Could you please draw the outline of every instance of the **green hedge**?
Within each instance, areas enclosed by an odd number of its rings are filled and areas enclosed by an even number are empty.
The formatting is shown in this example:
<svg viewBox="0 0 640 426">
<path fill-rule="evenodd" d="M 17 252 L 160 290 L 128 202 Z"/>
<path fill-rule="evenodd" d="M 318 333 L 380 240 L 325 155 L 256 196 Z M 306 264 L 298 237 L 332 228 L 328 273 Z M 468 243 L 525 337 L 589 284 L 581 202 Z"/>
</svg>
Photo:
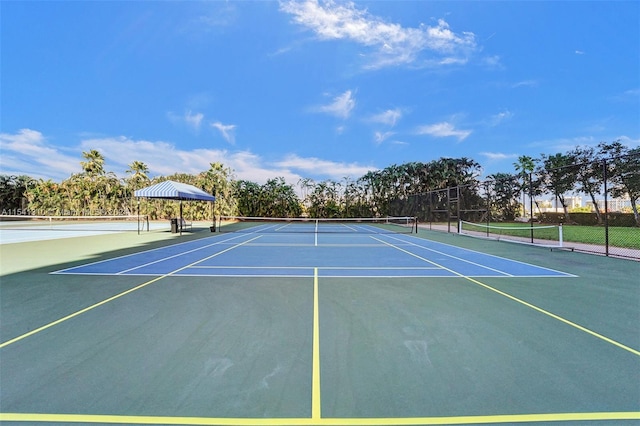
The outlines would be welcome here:
<svg viewBox="0 0 640 426">
<path fill-rule="evenodd" d="M 569 220 L 566 219 L 563 213 L 545 212 L 537 216 L 539 222 L 553 224 L 564 223 L 568 223 L 586 226 L 598 226 L 597 215 L 594 213 L 586 213 L 582 212 L 576 213 L 569 213 Z M 630 227 L 636 226 L 634 215 L 631 213 L 623 213 L 613 212 L 608 214 L 609 226 Z"/>
</svg>

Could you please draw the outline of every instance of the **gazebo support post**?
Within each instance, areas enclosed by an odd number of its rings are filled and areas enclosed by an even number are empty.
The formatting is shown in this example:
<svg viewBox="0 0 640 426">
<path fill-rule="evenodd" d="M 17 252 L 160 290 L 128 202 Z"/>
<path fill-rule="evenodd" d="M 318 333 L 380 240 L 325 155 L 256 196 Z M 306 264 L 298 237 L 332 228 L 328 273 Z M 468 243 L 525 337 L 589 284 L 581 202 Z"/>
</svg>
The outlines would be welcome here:
<svg viewBox="0 0 640 426">
<path fill-rule="evenodd" d="M 182 200 L 180 200 L 180 223 L 179 221 L 180 237 L 182 234 L 182 227 L 184 222 L 183 221 L 183 209 Z"/>
</svg>

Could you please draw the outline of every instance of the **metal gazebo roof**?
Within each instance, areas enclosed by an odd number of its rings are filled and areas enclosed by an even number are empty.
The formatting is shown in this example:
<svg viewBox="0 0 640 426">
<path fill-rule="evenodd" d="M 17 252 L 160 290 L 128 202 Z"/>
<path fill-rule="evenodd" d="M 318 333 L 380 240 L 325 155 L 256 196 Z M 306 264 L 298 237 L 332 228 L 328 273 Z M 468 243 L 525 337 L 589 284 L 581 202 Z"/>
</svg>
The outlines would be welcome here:
<svg viewBox="0 0 640 426">
<path fill-rule="evenodd" d="M 157 184 L 137 190 L 134 193 L 135 197 L 140 197 L 190 201 L 215 201 L 215 197 L 194 186 L 174 181 L 164 181 Z"/>
</svg>

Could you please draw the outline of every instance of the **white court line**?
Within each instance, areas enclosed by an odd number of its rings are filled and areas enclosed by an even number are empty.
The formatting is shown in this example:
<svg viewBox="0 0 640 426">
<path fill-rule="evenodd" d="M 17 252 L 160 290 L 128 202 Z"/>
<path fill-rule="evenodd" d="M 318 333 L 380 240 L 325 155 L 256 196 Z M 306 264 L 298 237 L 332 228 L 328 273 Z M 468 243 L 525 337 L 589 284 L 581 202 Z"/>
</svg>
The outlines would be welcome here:
<svg viewBox="0 0 640 426">
<path fill-rule="evenodd" d="M 506 258 L 499 256 L 448 244 L 437 242 L 432 242 L 444 246 L 466 251 L 503 260 L 545 270 L 559 274 L 565 277 L 577 277 L 579 276 L 564 272 L 524 262 Z M 459 257 L 409 241 L 395 237 L 391 236 L 388 237 L 409 245 L 418 247 L 458 260 L 478 266 L 513 277 L 526 277 L 522 275 L 514 276 L 503 271 L 497 270 L 484 265 L 475 263 Z M 420 241 L 432 241 L 416 238 L 418 237 L 412 237 Z"/>
<path fill-rule="evenodd" d="M 462 262 L 463 262 L 489 270 L 503 275 L 509 277 L 514 277 L 514 275 L 485 265 L 474 262 L 452 255 L 433 249 L 426 247 L 410 242 L 401 239 L 390 237 L 391 238 L 406 243 L 405 245 L 423 248 L 432 252 L 440 254 Z"/>
<path fill-rule="evenodd" d="M 167 257 L 154 261 L 145 263 L 116 273 L 115 275 L 119 275 L 128 273 L 128 272 L 158 263 L 160 263 L 170 259 L 182 256 L 187 254 L 196 252 L 203 249 L 212 247 L 220 244 L 223 242 L 217 242 L 199 247 Z M 239 244 L 234 244 L 230 248 L 234 248 Z M 218 253 L 223 253 L 229 249 L 226 249 Z M 224 241 L 230 241 L 230 239 Z M 245 244 L 241 243 L 240 245 Z"/>
<path fill-rule="evenodd" d="M 327 267 L 316 267 L 320 270 L 363 270 L 380 271 L 413 270 L 438 270 L 443 269 L 438 267 L 359 267 L 347 266 L 343 267 L 337 266 L 329 266 Z M 219 266 L 193 266 L 194 269 L 237 269 L 258 270 L 262 269 L 267 270 L 273 269 L 284 270 L 300 270 L 313 269 L 313 266 L 231 266 L 221 265 Z"/>
<path fill-rule="evenodd" d="M 97 261 L 84 264 L 81 265 L 52 272 L 49 274 L 73 274 L 73 272 L 69 273 L 68 271 L 88 266 L 96 265 L 102 263 L 110 262 L 111 261 L 153 252 L 170 248 L 174 248 L 181 245 L 191 244 L 204 240 L 192 240 L 164 246 L 139 252 L 132 253 L 107 259 Z M 209 247 L 214 245 L 226 243 L 229 241 L 242 237 L 244 235 L 238 235 L 231 238 L 201 247 L 199 248 Z M 121 272 L 105 274 L 97 274 L 100 275 L 115 275 L 123 273 L 121 270 Z M 165 260 L 174 256 L 161 259 Z"/>
</svg>

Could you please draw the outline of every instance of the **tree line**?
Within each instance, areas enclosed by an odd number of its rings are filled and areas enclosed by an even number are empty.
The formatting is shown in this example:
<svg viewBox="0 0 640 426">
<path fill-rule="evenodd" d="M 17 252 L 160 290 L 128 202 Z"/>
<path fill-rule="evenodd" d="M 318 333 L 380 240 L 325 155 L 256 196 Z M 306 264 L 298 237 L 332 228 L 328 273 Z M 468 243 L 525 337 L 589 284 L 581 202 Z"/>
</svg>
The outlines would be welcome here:
<svg viewBox="0 0 640 426">
<path fill-rule="evenodd" d="M 635 220 L 636 226 L 640 226 L 640 216 L 638 210 L 638 205 L 640 198 L 640 148 L 631 149 L 619 141 L 609 142 L 601 142 L 596 146 L 576 147 L 568 152 L 549 155 L 543 154 L 537 159 L 522 155 L 514 165 L 520 182 L 518 194 L 527 194 L 537 206 L 537 197 L 545 193 L 553 195 L 561 205 L 566 219 L 569 217 L 567 194 L 581 193 L 589 197 L 599 224 L 603 223 L 604 204 L 598 201 L 597 196 L 610 196 L 614 198 L 628 197 Z"/>
<path fill-rule="evenodd" d="M 214 207 L 204 202 L 184 203 L 184 216 L 192 220 L 208 220 L 213 215 L 291 217 L 372 217 L 392 214 L 394 206 L 413 195 L 460 186 L 474 189 L 476 197 L 482 198 L 491 192 L 492 217 L 509 221 L 523 213 L 525 195 L 536 201 L 543 193 L 551 193 L 559 200 L 567 213 L 566 194 L 583 192 L 592 200 L 600 221 L 603 207 L 596 202 L 596 196 L 602 195 L 607 181 L 607 193 L 614 197 L 628 196 L 637 222 L 640 227 L 637 205 L 640 195 L 640 148 L 631 149 L 618 141 L 610 143 L 603 142 L 595 147 L 577 147 L 567 153 L 541 154 L 539 158 L 521 155 L 514 164 L 514 171 L 489 175 L 484 183 L 478 180 L 482 170 L 480 163 L 468 158 L 442 158 L 428 162 L 411 162 L 369 172 L 358 178 L 344 177 L 341 181 L 302 179 L 298 182 L 298 191 L 281 177 L 276 177 L 263 184 L 235 179 L 232 170 L 220 163 L 210 163 L 210 169 L 196 174 L 179 173 L 150 178 L 148 166 L 143 161 L 132 161 L 123 179 L 105 169 L 103 155 L 95 149 L 82 153 L 81 171 L 60 182 L 21 176 L 0 175 L 0 198 L 3 214 L 64 215 L 130 215 L 140 213 L 156 220 L 178 216 L 178 204 L 168 200 L 139 200 L 134 197 L 135 190 L 166 180 L 172 180 L 193 185 L 217 197 Z M 484 187 L 484 194 L 478 193 Z"/>
</svg>

